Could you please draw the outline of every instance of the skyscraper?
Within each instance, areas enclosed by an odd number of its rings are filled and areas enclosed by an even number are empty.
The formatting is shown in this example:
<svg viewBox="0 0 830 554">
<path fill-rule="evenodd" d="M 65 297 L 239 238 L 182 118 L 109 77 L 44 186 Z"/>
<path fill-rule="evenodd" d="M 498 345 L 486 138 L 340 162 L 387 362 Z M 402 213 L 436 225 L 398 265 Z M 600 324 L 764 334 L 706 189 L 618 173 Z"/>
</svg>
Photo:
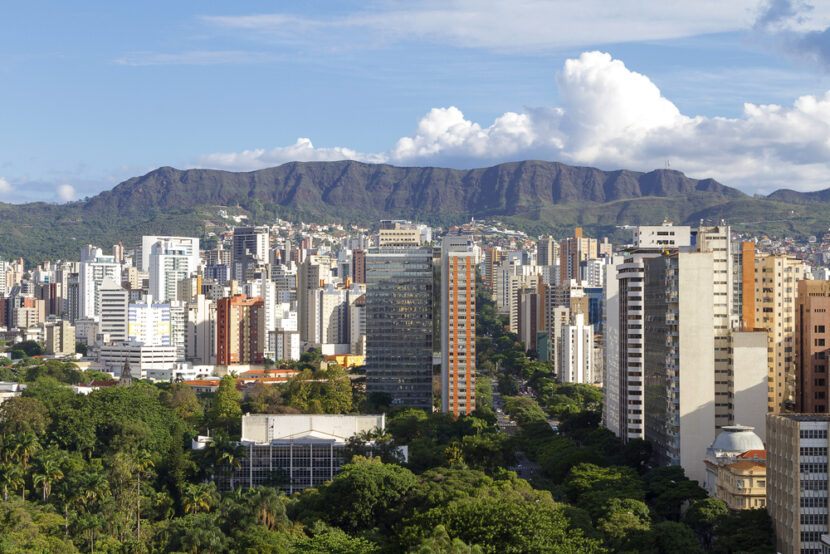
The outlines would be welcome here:
<svg viewBox="0 0 830 554">
<path fill-rule="evenodd" d="M 98 288 L 98 312 L 100 319 L 100 332 L 109 335 L 110 341 L 127 341 L 127 332 L 129 293 L 119 283 L 107 277 Z"/>
<path fill-rule="evenodd" d="M 475 308 L 475 291 L 476 291 L 473 243 L 469 236 L 449 235 L 443 239 L 441 262 L 441 337 L 442 371 L 441 376 L 442 388 L 442 411 L 456 414 L 468 414 L 475 410 L 476 405 L 475 386 Z"/>
<path fill-rule="evenodd" d="M 384 248 L 370 251 L 366 258 L 366 359 L 367 393 L 388 393 L 394 405 L 403 405 L 432 410 L 433 289 L 432 247 L 415 248 Z"/>
</svg>

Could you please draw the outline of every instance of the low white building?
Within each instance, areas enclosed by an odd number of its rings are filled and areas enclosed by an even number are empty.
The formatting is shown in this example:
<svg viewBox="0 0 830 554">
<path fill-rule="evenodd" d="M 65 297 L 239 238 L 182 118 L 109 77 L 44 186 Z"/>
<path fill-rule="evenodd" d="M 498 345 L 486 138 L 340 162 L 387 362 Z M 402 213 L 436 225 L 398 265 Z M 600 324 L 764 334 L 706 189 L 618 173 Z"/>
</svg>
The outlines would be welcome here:
<svg viewBox="0 0 830 554">
<path fill-rule="evenodd" d="M 146 345 L 135 342 L 114 342 L 100 345 L 98 349 L 98 362 L 109 371 L 119 375 L 127 362 L 129 362 L 131 376 L 137 378 L 147 378 L 150 371 L 173 370 L 177 365 L 178 356 L 176 346 Z"/>
<path fill-rule="evenodd" d="M 344 463 L 344 449 L 349 438 L 361 432 L 385 429 L 385 415 L 380 415 L 258 414 L 242 416 L 241 445 L 247 450 L 243 466 L 235 473 L 233 486 L 250 488 L 263 484 L 275 484 L 288 493 L 317 486 L 332 479 Z M 229 489 L 231 484 L 227 477 L 218 477 L 220 489 Z"/>
</svg>

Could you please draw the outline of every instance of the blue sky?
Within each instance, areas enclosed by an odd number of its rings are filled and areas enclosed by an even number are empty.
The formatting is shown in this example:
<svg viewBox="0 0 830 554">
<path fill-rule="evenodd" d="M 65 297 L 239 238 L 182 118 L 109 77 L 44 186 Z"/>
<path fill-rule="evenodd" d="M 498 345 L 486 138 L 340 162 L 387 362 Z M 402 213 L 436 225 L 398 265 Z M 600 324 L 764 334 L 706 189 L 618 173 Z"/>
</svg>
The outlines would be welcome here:
<svg viewBox="0 0 830 554">
<path fill-rule="evenodd" d="M 830 39 L 823 33 L 830 24 L 830 9 L 792 0 L 750 0 L 682 2 L 577 0 L 495 2 L 463 0 L 438 2 L 166 2 L 112 3 L 22 2 L 0 6 L 0 201 L 62 201 L 91 195 L 161 165 L 249 170 L 294 160 L 353 158 L 401 165 L 482 166 L 509 160 L 539 158 L 601 167 L 650 170 L 666 163 L 695 177 L 713 177 L 749 192 L 767 192 L 783 187 L 805 190 L 829 187 L 830 133 Z"/>
</svg>

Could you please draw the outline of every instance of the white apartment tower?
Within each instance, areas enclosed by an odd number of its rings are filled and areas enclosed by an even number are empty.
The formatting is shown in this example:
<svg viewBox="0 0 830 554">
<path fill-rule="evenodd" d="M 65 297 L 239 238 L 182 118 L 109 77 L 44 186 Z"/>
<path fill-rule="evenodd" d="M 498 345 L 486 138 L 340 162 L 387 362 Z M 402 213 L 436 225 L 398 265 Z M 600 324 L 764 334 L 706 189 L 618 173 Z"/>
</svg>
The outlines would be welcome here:
<svg viewBox="0 0 830 554">
<path fill-rule="evenodd" d="M 574 383 L 589 384 L 596 380 L 592 374 L 594 346 L 594 336 L 593 325 L 586 325 L 584 313 L 574 315 L 573 323 L 562 327 L 561 346 L 559 360 L 559 377 L 563 383 Z"/>
<path fill-rule="evenodd" d="M 197 271 L 199 264 L 198 250 L 195 254 L 188 253 L 188 249 L 174 241 L 165 239 L 161 239 L 152 245 L 149 260 L 149 275 L 150 293 L 157 302 L 163 303 L 178 300 L 178 283 L 188 278 Z"/>
<path fill-rule="evenodd" d="M 98 309 L 99 303 L 99 288 L 104 280 L 108 278 L 116 282 L 120 282 L 121 268 L 112 256 L 104 256 L 101 249 L 89 245 L 82 250 L 79 268 L 79 318 L 90 318 L 99 315 Z"/>
</svg>

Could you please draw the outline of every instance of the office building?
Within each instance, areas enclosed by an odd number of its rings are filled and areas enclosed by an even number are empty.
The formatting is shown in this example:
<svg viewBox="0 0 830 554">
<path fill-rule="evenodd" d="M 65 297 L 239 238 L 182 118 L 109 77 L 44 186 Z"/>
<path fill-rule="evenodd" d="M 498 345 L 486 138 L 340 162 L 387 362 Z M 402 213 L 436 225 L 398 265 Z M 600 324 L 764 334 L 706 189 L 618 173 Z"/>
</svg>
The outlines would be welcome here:
<svg viewBox="0 0 830 554">
<path fill-rule="evenodd" d="M 309 318 L 311 298 L 320 287 L 332 282 L 330 256 L 315 255 L 309 256 L 299 267 L 297 275 L 297 298 L 298 328 L 302 342 L 312 342 L 315 335 L 315 322 L 313 318 Z"/>
<path fill-rule="evenodd" d="M 173 345 L 171 326 L 170 304 L 154 304 L 151 297 L 147 297 L 146 302 L 129 304 L 128 311 L 128 323 L 127 330 L 128 340 L 150 346 L 169 346 Z"/>
<path fill-rule="evenodd" d="M 441 254 L 441 344 L 442 366 L 441 379 L 442 401 L 442 411 L 446 413 L 461 414 L 470 414 L 476 407 L 475 385 L 476 381 L 475 360 L 476 293 L 474 253 L 474 243 L 470 237 L 457 235 L 448 235 L 443 239 Z"/>
<path fill-rule="evenodd" d="M 370 251 L 366 258 L 366 359 L 367 393 L 388 393 L 394 405 L 403 405 L 431 410 L 433 405 L 432 383 L 433 327 L 433 263 L 431 247 L 418 248 L 386 248 Z"/>
<path fill-rule="evenodd" d="M 822 553 L 821 535 L 828 533 L 828 430 L 830 426 L 830 414 L 767 414 L 766 472 L 767 510 L 772 520 L 776 541 L 776 551 L 783 554 Z"/>
<path fill-rule="evenodd" d="M 100 323 L 99 330 L 109 341 L 127 341 L 128 321 L 129 291 L 121 287 L 120 283 L 108 278 L 98 286 L 98 318 Z"/>
</svg>

